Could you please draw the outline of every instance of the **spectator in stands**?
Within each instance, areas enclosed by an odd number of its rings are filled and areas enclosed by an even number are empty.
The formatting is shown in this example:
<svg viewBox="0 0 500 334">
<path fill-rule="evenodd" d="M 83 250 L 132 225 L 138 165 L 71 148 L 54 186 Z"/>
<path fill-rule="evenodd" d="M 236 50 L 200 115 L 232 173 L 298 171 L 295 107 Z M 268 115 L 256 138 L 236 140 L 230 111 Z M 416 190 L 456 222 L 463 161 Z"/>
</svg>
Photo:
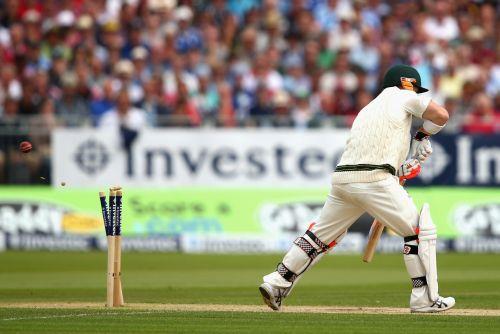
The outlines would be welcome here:
<svg viewBox="0 0 500 334">
<path fill-rule="evenodd" d="M 196 107 L 195 101 L 191 97 L 187 86 L 182 80 L 181 76 L 176 76 L 176 80 L 177 92 L 173 106 L 172 120 L 167 123 L 170 126 L 197 126 L 201 124 L 202 119 Z"/>
<path fill-rule="evenodd" d="M 321 74 L 321 68 L 319 68 L 320 45 L 317 41 L 313 40 L 308 40 L 304 45 L 303 55 L 304 61 L 304 67 L 307 71 L 314 79 Z"/>
<path fill-rule="evenodd" d="M 432 39 L 449 41 L 455 39 L 459 36 L 459 30 L 456 18 L 450 15 L 450 5 L 451 1 L 445 0 L 439 0 L 434 3 L 430 9 L 429 13 L 431 14 L 424 22 L 424 29 L 428 36 Z"/>
<path fill-rule="evenodd" d="M 29 40 L 26 44 L 27 48 L 25 54 L 23 58 L 24 66 L 24 75 L 28 76 L 32 76 L 40 69 L 44 67 L 42 60 L 40 56 L 40 43 L 37 41 Z"/>
<path fill-rule="evenodd" d="M 395 63 L 410 63 L 420 71 L 424 85 L 434 88 L 435 98 L 454 105 L 455 129 L 480 130 L 494 107 L 500 93 L 500 68 L 498 55 L 498 29 L 499 13 L 493 1 L 470 2 L 445 0 L 430 1 L 336 0 L 304 0 L 282 1 L 273 0 L 185 1 L 167 0 L 119 1 L 0 1 L 0 106 L 17 104 L 19 122 L 28 124 L 53 103 L 58 120 L 69 125 L 100 124 L 100 115 L 114 106 L 115 93 L 126 88 L 131 104 L 146 110 L 148 125 L 198 126 L 207 121 L 222 126 L 247 125 L 282 125 L 311 126 L 327 116 L 341 116 L 348 121 L 325 124 L 349 124 L 348 120 L 372 96 L 378 93 L 380 79 L 388 68 Z M 250 117 L 269 118 L 269 122 L 253 122 Z M 490 125 L 487 131 L 499 131 Z"/>
<path fill-rule="evenodd" d="M 244 16 L 247 11 L 258 6 L 260 1 L 256 0 L 227 0 L 227 6 L 229 11 L 240 18 Z"/>
<path fill-rule="evenodd" d="M 47 71 L 41 69 L 34 74 L 33 78 L 35 93 L 39 102 L 46 98 L 53 97 L 57 97 L 57 90 L 50 85 L 50 80 L 49 75 Z"/>
<path fill-rule="evenodd" d="M 1 127 L 5 129 L 5 128 L 9 128 L 9 129 L 14 131 L 22 126 L 21 119 L 20 121 L 18 110 L 19 112 L 19 101 L 8 95 L 3 101 L 1 119 L 0 117 Z"/>
<path fill-rule="evenodd" d="M 304 66 L 301 58 L 297 57 L 289 57 L 284 65 L 285 70 L 286 74 L 284 78 L 284 88 L 291 94 L 295 96 L 307 96 L 311 94 L 312 85 L 310 76 L 306 75 L 304 70 Z"/>
<path fill-rule="evenodd" d="M 219 91 L 217 86 L 215 82 L 210 82 L 210 73 L 209 68 L 199 75 L 199 91 L 194 100 L 203 120 L 208 118 L 215 119 L 217 115 L 220 104 L 220 100 Z"/>
<path fill-rule="evenodd" d="M 236 55 L 235 61 L 237 65 L 236 67 L 242 68 L 248 70 L 252 67 L 252 63 L 255 58 L 257 54 L 257 30 L 253 27 L 245 27 L 241 33 L 239 41 L 236 41 L 235 49 L 234 51 Z"/>
<path fill-rule="evenodd" d="M 142 32 L 143 24 L 140 18 L 135 18 L 126 26 L 127 32 L 127 37 L 123 46 L 121 50 L 121 58 L 132 59 L 132 51 L 137 48 L 143 48 L 147 50 L 148 47 L 146 43 L 143 43 L 142 38 Z"/>
<path fill-rule="evenodd" d="M 139 101 L 143 98 L 144 94 L 142 84 L 139 79 L 134 77 L 134 64 L 129 60 L 122 59 L 116 63 L 114 68 L 114 72 L 116 79 L 115 83 L 119 89 L 127 89 L 130 99 L 133 104 L 139 103 Z"/>
<path fill-rule="evenodd" d="M 140 102 L 139 107 L 145 111 L 147 116 L 147 122 L 149 126 L 160 126 L 164 125 L 165 118 L 170 116 L 172 109 L 168 108 L 162 96 L 161 78 L 156 75 L 149 80 L 144 83 L 144 99 Z"/>
<path fill-rule="evenodd" d="M 36 93 L 34 83 L 31 78 L 25 78 L 22 83 L 23 87 L 22 95 L 19 104 L 19 114 L 22 116 L 32 116 L 36 114 L 38 110 L 37 111 L 38 103 L 40 102 Z"/>
<path fill-rule="evenodd" d="M 254 100 L 252 93 L 247 90 L 243 88 L 242 82 L 243 74 L 237 72 L 233 81 L 232 98 L 232 106 L 234 110 L 236 119 L 238 120 L 238 122 L 243 124 L 245 120 L 249 118 L 250 114 L 251 107 L 253 106 Z"/>
<path fill-rule="evenodd" d="M 338 56 L 334 66 L 330 71 L 324 73 L 320 78 L 320 89 L 323 93 L 328 94 L 338 89 L 344 90 L 349 93 L 353 93 L 358 87 L 358 81 L 356 75 L 352 72 L 349 64 L 348 55 L 348 50 L 341 50 Z"/>
<path fill-rule="evenodd" d="M 57 87 L 59 90 L 62 86 L 61 80 L 64 74 L 68 69 L 69 65 L 68 60 L 68 56 L 65 56 L 65 50 L 61 47 L 57 47 L 52 50 L 51 55 L 51 66 L 49 72 L 50 82 L 51 86 Z"/>
<path fill-rule="evenodd" d="M 291 109 L 291 114 L 295 128 L 307 128 L 312 126 L 316 116 L 311 106 L 308 93 L 304 92 L 299 92 L 293 96 L 293 106 Z"/>
<path fill-rule="evenodd" d="M 259 54 L 254 61 L 254 65 L 251 72 L 244 76 L 243 81 L 243 85 L 244 89 L 253 92 L 256 90 L 259 85 L 262 85 L 268 90 L 272 93 L 282 89 L 283 87 L 283 78 L 281 74 L 272 66 L 270 59 L 264 54 Z"/>
<path fill-rule="evenodd" d="M 113 84 L 112 80 L 108 79 L 102 84 L 102 90 L 96 91 L 93 101 L 90 104 L 90 112 L 92 119 L 93 125 L 97 125 L 100 123 L 100 119 L 104 113 L 108 111 L 114 107 L 114 91 Z"/>
<path fill-rule="evenodd" d="M 463 128 L 463 132 L 473 134 L 477 133 L 484 134 L 490 134 L 500 130 L 500 114 L 494 108 L 493 101 L 488 95 L 481 93 L 475 97 L 473 104 L 473 108 L 471 113 L 467 115 L 467 119 L 466 123 Z"/>
<path fill-rule="evenodd" d="M 445 98 L 457 99 L 461 96 L 465 78 L 457 71 L 457 62 L 455 54 L 450 54 L 447 58 L 447 65 L 445 71 L 441 76 L 439 81 L 439 85 L 437 88 L 437 92 Z"/>
<path fill-rule="evenodd" d="M 77 88 L 79 83 L 76 73 L 72 72 L 65 72 L 61 79 L 62 91 L 62 97 L 56 101 L 56 112 L 63 121 L 66 126 L 81 126 L 89 121 L 88 102 L 78 94 Z"/>
<path fill-rule="evenodd" d="M 257 88 L 255 93 L 256 97 L 255 101 L 249 111 L 249 115 L 254 119 L 257 125 L 269 124 L 269 119 L 273 113 L 271 102 L 271 98 L 272 94 L 268 91 L 264 85 L 257 86 Z"/>
<path fill-rule="evenodd" d="M 364 70 L 369 73 L 376 73 L 379 68 L 379 53 L 378 48 L 375 41 L 375 34 L 372 29 L 365 28 L 362 32 L 361 37 L 363 42 L 349 50 L 350 52 L 349 58 L 352 63 L 359 66 Z"/>
<path fill-rule="evenodd" d="M 177 84 L 182 83 L 187 91 L 188 96 L 192 96 L 197 94 L 199 87 L 199 82 L 198 78 L 195 74 L 188 71 L 186 67 L 186 58 L 180 55 L 175 55 L 171 60 L 171 64 L 170 68 L 164 71 L 162 79 L 166 98 L 168 104 L 173 105 L 176 103 L 180 88 Z"/>
<path fill-rule="evenodd" d="M 329 32 L 329 48 L 333 50 L 347 49 L 348 50 L 361 46 L 361 37 L 359 31 L 353 27 L 354 14 L 349 11 L 346 12 L 342 12 L 340 16 L 340 22 L 339 26 Z"/>
<path fill-rule="evenodd" d="M 130 100 L 129 93 L 126 88 L 122 88 L 117 95 L 114 108 L 103 114 L 99 122 L 99 127 L 109 127 L 117 129 L 123 127 L 130 130 L 139 131 L 147 126 L 147 118 L 144 110 L 133 107 Z"/>
<path fill-rule="evenodd" d="M 3 104 L 4 100 L 9 97 L 15 100 L 19 100 L 22 95 L 22 86 L 18 76 L 17 71 L 14 65 L 10 64 L 4 64 L 0 69 L 0 105 Z"/>
<path fill-rule="evenodd" d="M 281 90 L 274 93 L 273 96 L 272 106 L 273 108 L 273 117 L 268 125 L 272 125 L 276 127 L 289 127 L 293 125 L 293 121 L 291 111 L 291 99 L 289 94 L 285 90 Z"/>
<path fill-rule="evenodd" d="M 231 86 L 226 82 L 220 82 L 218 86 L 218 91 L 220 98 L 220 105 L 217 124 L 223 126 L 228 127 L 232 127 L 236 125 L 237 121 L 235 113 L 232 102 L 232 93 Z"/>
<path fill-rule="evenodd" d="M 193 13 L 190 7 L 186 6 L 179 6 L 175 11 L 174 15 L 177 22 L 179 30 L 175 42 L 176 50 L 182 54 L 194 49 L 201 49 L 203 45 L 202 38 L 200 31 L 196 27 L 191 25 L 193 17 Z"/>
<path fill-rule="evenodd" d="M 323 31 L 330 31 L 337 27 L 339 23 L 338 10 L 339 5 L 337 0 L 328 0 L 319 4 L 314 11 L 314 15 L 316 22 L 318 22 L 320 26 Z M 341 1 L 345 4 L 347 2 Z"/>
<path fill-rule="evenodd" d="M 150 79 L 152 75 L 151 70 L 148 66 L 148 62 L 149 52 L 145 47 L 139 46 L 134 48 L 131 52 L 131 56 L 134 68 L 133 81 L 140 84 Z"/>
<path fill-rule="evenodd" d="M 328 45 L 328 41 L 329 37 L 327 32 L 322 32 L 319 38 L 318 44 L 317 48 L 319 48 L 318 52 L 317 61 L 317 65 L 323 70 L 331 68 L 331 67 L 335 60 L 336 56 L 336 51 L 333 51 Z M 311 43 L 309 43 L 309 47 L 311 48 Z"/>
<path fill-rule="evenodd" d="M 447 98 L 444 103 L 444 107 L 448 112 L 450 116 L 446 126 L 443 130 L 447 133 L 456 133 L 461 131 L 464 120 L 465 115 L 461 110 L 458 105 L 457 99 Z"/>
</svg>

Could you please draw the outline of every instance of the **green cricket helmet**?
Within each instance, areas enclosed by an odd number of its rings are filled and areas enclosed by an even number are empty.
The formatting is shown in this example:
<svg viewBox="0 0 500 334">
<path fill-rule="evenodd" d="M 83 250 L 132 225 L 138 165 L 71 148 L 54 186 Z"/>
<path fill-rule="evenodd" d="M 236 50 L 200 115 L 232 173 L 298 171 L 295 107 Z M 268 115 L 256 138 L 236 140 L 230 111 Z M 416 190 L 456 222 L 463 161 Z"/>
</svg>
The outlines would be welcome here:
<svg viewBox="0 0 500 334">
<path fill-rule="evenodd" d="M 410 66 L 401 64 L 393 66 L 388 70 L 384 76 L 383 81 L 382 88 L 384 89 L 389 87 L 398 86 L 408 87 L 410 85 L 417 88 L 417 93 L 423 93 L 428 91 L 428 89 L 421 87 L 421 78 L 417 70 Z"/>
</svg>

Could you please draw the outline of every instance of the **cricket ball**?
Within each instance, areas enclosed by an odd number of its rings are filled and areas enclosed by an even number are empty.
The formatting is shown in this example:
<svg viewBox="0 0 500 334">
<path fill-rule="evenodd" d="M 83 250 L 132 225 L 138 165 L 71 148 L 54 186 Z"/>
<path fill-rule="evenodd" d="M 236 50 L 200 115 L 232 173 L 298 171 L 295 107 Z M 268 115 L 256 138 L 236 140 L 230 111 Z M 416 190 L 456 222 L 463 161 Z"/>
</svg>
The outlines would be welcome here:
<svg viewBox="0 0 500 334">
<path fill-rule="evenodd" d="M 20 143 L 19 148 L 21 152 L 26 153 L 30 152 L 32 149 L 32 145 L 31 143 L 27 141 L 24 141 Z"/>
</svg>

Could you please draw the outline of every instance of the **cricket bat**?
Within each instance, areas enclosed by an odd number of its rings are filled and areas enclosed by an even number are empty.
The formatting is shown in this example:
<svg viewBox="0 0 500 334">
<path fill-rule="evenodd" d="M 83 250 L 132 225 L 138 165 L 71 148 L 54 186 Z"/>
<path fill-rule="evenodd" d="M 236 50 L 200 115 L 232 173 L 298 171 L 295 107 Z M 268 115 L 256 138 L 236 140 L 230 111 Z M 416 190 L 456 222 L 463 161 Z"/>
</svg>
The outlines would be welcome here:
<svg viewBox="0 0 500 334">
<path fill-rule="evenodd" d="M 382 234 L 384 229 L 384 225 L 377 220 L 375 219 L 372 224 L 370 230 L 368 238 L 368 240 L 364 253 L 363 258 L 362 258 L 364 262 L 368 263 L 372 261 L 378 242 Z"/>
</svg>

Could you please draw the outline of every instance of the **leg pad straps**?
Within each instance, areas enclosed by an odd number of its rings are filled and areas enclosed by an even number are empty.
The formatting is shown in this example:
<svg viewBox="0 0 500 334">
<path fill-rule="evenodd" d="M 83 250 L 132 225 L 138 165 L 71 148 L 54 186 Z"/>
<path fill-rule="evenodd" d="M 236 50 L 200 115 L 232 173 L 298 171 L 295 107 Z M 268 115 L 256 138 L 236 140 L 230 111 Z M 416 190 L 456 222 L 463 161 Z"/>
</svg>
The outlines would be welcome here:
<svg viewBox="0 0 500 334">
<path fill-rule="evenodd" d="M 277 267 L 277 272 L 286 280 L 290 282 L 294 282 L 298 275 L 293 272 L 286 267 L 283 263 L 279 263 Z"/>
<path fill-rule="evenodd" d="M 414 235 L 410 236 L 404 237 L 404 242 L 406 243 L 411 241 L 418 240 L 418 235 Z"/>
<path fill-rule="evenodd" d="M 321 241 L 316 235 L 309 230 L 307 230 L 305 234 L 315 243 L 317 244 L 320 249 L 321 247 L 322 252 L 324 252 L 328 251 L 330 247 L 326 244 Z"/>
<path fill-rule="evenodd" d="M 418 257 L 418 245 L 413 245 L 405 244 L 403 249 L 403 253 L 406 255 L 417 255 Z"/>
<path fill-rule="evenodd" d="M 303 251 L 304 251 L 309 258 L 309 261 L 306 267 L 306 270 L 315 258 L 316 259 L 321 253 L 328 251 L 331 247 L 335 245 L 334 241 L 331 246 L 324 243 L 312 232 L 309 230 L 307 230 L 304 236 L 297 238 L 293 243 Z M 294 282 L 295 280 L 305 269 L 300 273 L 296 273 L 287 268 L 283 263 L 279 263 L 277 267 L 278 273 L 286 280 L 290 282 Z M 311 241 L 317 245 L 317 247 L 313 246 Z M 307 238 L 304 237 L 307 236 Z"/>
<path fill-rule="evenodd" d="M 423 277 L 412 278 L 412 282 L 413 288 L 418 288 L 427 285 L 427 281 L 425 276 L 421 276 Z"/>
<path fill-rule="evenodd" d="M 308 255 L 311 260 L 314 260 L 319 254 L 319 252 L 304 238 L 302 237 L 298 237 L 294 242 L 295 246 L 296 245 L 300 248 Z"/>
</svg>

